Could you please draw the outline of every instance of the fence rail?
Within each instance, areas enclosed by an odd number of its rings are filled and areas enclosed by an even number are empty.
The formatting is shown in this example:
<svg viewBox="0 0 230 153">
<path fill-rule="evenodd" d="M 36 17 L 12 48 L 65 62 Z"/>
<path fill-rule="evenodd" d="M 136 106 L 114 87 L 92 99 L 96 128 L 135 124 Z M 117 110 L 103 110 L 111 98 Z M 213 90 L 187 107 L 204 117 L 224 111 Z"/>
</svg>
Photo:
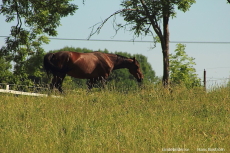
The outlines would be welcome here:
<svg viewBox="0 0 230 153">
<path fill-rule="evenodd" d="M 9 84 L 1 83 L 0 82 L 0 86 L 1 88 L 3 84 L 5 87 L 5 89 L 0 89 L 0 93 L 6 93 L 18 95 L 34 96 L 41 97 L 46 97 L 50 96 L 48 94 L 44 94 L 31 92 L 20 91 L 14 90 L 10 90 L 10 85 L 12 85 L 11 86 L 15 84 Z M 60 96 L 57 96 L 51 95 L 51 97 L 56 98 L 60 98 Z M 20 85 L 18 86 L 28 87 L 30 86 Z M 33 87 L 36 88 L 44 88 L 42 87 Z M 44 89 L 46 89 L 45 87 Z"/>
</svg>

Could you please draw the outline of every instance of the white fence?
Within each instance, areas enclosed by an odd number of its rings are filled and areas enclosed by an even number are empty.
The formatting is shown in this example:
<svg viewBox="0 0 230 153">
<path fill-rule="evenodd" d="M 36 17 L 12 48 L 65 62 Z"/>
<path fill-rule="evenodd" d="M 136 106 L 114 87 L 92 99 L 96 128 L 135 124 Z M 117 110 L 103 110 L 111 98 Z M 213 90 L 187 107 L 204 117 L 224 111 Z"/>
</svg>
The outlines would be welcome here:
<svg viewBox="0 0 230 153">
<path fill-rule="evenodd" d="M 10 85 L 6 84 L 2 84 L 6 86 L 5 89 L 0 89 L 0 93 L 6 93 L 18 95 L 34 96 L 43 97 L 48 97 L 48 95 L 46 94 L 35 93 L 31 92 L 27 92 L 14 90 L 10 90 Z M 58 98 L 60 98 L 60 96 L 57 96 L 51 95 L 51 97 Z"/>
</svg>

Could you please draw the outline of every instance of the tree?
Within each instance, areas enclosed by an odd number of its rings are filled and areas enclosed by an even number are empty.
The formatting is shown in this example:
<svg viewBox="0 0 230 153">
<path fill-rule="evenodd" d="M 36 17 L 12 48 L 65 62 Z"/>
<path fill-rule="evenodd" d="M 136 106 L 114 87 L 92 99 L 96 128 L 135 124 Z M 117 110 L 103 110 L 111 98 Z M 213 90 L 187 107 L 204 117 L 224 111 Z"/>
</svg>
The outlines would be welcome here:
<svg viewBox="0 0 230 153">
<path fill-rule="evenodd" d="M 52 36 L 56 36 L 57 34 L 56 28 L 60 25 L 60 19 L 68 15 L 73 15 L 78 6 L 69 3 L 70 0 L 51 0 L 47 1 L 25 0 L 20 1 L 16 0 L 3 0 L 0 9 L 0 14 L 6 16 L 6 22 L 11 22 L 16 20 L 16 25 L 11 27 L 10 35 L 6 39 L 6 46 L 1 47 L 0 56 L 5 58 L 8 61 L 12 61 L 16 63 L 14 69 L 16 75 L 21 75 L 24 79 L 25 75 L 21 73 L 25 71 L 25 60 L 32 55 L 36 55 L 39 50 L 41 50 L 40 46 L 44 43 L 48 43 L 49 41 L 45 34 Z"/>
<path fill-rule="evenodd" d="M 195 65 L 194 58 L 190 57 L 186 54 L 185 49 L 186 45 L 181 44 L 177 44 L 177 47 L 175 51 L 175 55 L 171 54 L 170 55 L 169 57 L 170 61 L 170 80 L 171 84 L 183 84 L 188 88 L 196 86 L 201 86 L 200 81 L 200 80 L 195 73 L 196 71 L 194 67 L 193 69 L 193 65 Z"/>
<path fill-rule="evenodd" d="M 125 8 L 115 12 L 102 22 L 98 28 L 89 35 L 91 36 L 96 33 L 100 33 L 100 30 L 108 19 L 117 14 L 121 14 L 126 22 L 125 24 L 116 24 L 118 30 L 121 28 L 127 28 L 127 26 L 130 26 L 130 30 L 135 32 L 133 33 L 138 36 L 141 35 L 146 35 L 151 34 L 155 38 L 153 31 L 156 33 L 160 41 L 162 50 L 163 58 L 163 77 L 162 81 L 165 88 L 169 82 L 169 21 L 170 17 L 176 17 L 176 9 L 186 12 L 195 1 L 196 0 L 124 0 L 121 4 Z"/>
</svg>

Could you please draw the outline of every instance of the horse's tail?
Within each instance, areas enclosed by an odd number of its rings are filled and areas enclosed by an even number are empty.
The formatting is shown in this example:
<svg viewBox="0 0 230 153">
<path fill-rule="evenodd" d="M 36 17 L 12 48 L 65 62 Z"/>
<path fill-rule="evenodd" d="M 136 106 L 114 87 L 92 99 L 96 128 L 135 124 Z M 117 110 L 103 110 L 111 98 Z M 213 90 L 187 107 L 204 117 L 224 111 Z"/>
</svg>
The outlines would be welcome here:
<svg viewBox="0 0 230 153">
<path fill-rule="evenodd" d="M 58 73 L 56 72 L 64 73 L 64 70 L 60 68 L 59 67 L 54 65 L 51 60 L 53 60 L 51 59 L 55 56 L 54 53 L 49 53 L 45 55 L 44 58 L 43 65 L 49 79 L 50 77 L 50 75 L 53 74 Z"/>
<path fill-rule="evenodd" d="M 52 67 L 54 66 L 52 62 L 50 61 L 54 54 L 53 53 L 49 53 L 45 55 L 44 58 L 43 62 L 43 66 L 47 74 L 48 78 L 50 78 L 50 76 L 53 72 Z"/>
</svg>

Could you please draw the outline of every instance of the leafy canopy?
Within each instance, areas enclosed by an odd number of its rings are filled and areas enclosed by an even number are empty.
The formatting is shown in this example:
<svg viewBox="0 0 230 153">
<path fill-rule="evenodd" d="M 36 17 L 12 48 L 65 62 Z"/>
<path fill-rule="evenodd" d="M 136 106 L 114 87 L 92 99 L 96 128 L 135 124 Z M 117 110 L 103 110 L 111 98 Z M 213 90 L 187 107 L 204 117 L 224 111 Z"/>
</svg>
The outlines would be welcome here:
<svg viewBox="0 0 230 153">
<path fill-rule="evenodd" d="M 16 25 L 11 27 L 10 36 L 6 38 L 6 46 L 2 47 L 1 52 L 1 56 L 5 56 L 9 60 L 13 60 L 16 62 L 15 56 L 22 54 L 27 54 L 33 51 L 36 52 L 36 47 L 40 46 L 43 43 L 48 43 L 48 39 L 42 34 L 47 34 L 50 36 L 56 36 L 57 34 L 56 28 L 60 25 L 60 19 L 68 15 L 73 15 L 78 6 L 69 3 L 70 0 L 51 0 L 47 1 L 31 0 L 3 0 L 0 6 L 0 14 L 6 17 L 5 22 L 11 22 L 16 20 Z"/>
<path fill-rule="evenodd" d="M 131 25 L 131 26 L 130 30 L 135 32 L 133 33 L 137 35 L 137 36 L 141 35 L 154 34 L 151 30 L 151 26 L 153 26 L 154 30 L 159 37 L 161 37 L 158 35 L 163 35 L 161 30 L 160 30 L 162 19 L 166 13 L 171 17 L 175 17 L 176 15 L 176 9 L 180 10 L 184 12 L 188 11 L 192 4 L 196 2 L 195 0 L 143 0 L 125 0 L 121 2 L 121 6 L 124 8 L 121 14 L 124 18 L 125 21 L 127 22 L 126 25 Z M 124 26 L 124 25 L 119 24 L 118 26 Z"/>
<path fill-rule="evenodd" d="M 29 82 L 27 82 L 27 78 L 31 75 L 38 77 L 42 75 L 39 71 L 41 68 L 35 64 L 33 68 L 28 62 L 30 59 L 30 63 L 32 62 L 37 63 L 41 61 L 41 55 L 45 52 L 40 46 L 45 43 L 49 43 L 49 40 L 46 35 L 52 36 L 56 36 L 57 34 L 56 28 L 61 25 L 60 21 L 62 17 L 67 17 L 65 16 L 72 15 L 77 10 L 77 6 L 74 4 L 70 4 L 70 0 L 32 0 L 3 0 L 0 6 L 0 14 L 5 16 L 5 21 L 15 23 L 15 25 L 11 27 L 10 34 L 6 39 L 5 44 L 0 51 L 0 57 L 4 58 L 8 62 L 15 64 L 12 68 L 14 78 L 9 82 L 14 83 L 32 84 Z M 38 59 L 34 58 L 34 56 L 38 56 Z"/>
<path fill-rule="evenodd" d="M 7 83 L 9 82 L 11 77 L 13 76 L 11 70 L 10 72 L 11 66 L 10 62 L 7 62 L 4 58 L 0 57 L 0 64 L 1 62 L 0 67 L 0 73 L 1 71 L 0 76 L 0 83 Z"/>
</svg>

